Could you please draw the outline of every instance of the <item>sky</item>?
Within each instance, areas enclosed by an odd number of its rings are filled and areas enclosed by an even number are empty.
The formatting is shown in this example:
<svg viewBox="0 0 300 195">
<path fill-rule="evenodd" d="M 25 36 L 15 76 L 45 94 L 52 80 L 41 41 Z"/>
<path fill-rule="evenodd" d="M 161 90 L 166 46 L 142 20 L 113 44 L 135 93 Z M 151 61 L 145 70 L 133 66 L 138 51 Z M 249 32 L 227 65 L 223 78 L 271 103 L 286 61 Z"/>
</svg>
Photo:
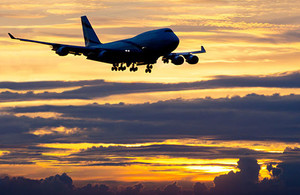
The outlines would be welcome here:
<svg viewBox="0 0 300 195">
<path fill-rule="evenodd" d="M 246 158 L 250 167 L 257 167 L 254 182 L 261 182 L 278 178 L 273 170 L 288 170 L 300 164 L 300 78 L 300 3 L 294 0 L 267 0 L 263 1 L 251 0 L 240 1 L 234 0 L 170 0 L 166 1 L 146 0 L 137 1 L 55 0 L 44 1 L 38 0 L 1 0 L 0 5 L 0 162 L 0 174 L 37 179 L 46 178 L 52 175 L 66 173 L 75 181 L 162 182 L 186 181 L 191 182 L 210 182 L 222 188 L 223 180 L 240 178 L 247 173 L 240 163 Z M 199 55 L 200 61 L 195 65 L 184 64 L 180 66 L 165 64 L 159 59 L 151 74 L 145 74 L 143 68 L 136 72 L 112 72 L 110 64 L 87 60 L 82 56 L 57 56 L 48 46 L 11 40 L 8 36 L 8 31 L 17 37 L 65 44 L 84 45 L 80 19 L 81 15 L 87 15 L 102 43 L 129 38 L 145 31 L 160 28 L 171 28 L 180 39 L 177 52 L 199 50 L 202 44 L 208 53 Z M 288 174 L 280 178 L 289 178 Z"/>
</svg>

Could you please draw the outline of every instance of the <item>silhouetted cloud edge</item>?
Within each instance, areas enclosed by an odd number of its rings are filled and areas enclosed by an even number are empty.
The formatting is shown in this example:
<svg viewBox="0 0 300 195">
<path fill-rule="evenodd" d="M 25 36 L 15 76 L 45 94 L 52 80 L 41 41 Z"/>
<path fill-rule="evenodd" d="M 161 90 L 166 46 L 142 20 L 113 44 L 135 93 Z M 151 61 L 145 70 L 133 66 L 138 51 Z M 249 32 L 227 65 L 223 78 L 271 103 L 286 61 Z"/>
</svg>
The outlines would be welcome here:
<svg viewBox="0 0 300 195">
<path fill-rule="evenodd" d="M 0 101 L 4 102 L 15 101 L 47 100 L 50 99 L 90 99 L 110 96 L 112 95 L 136 93 L 157 92 L 173 91 L 192 90 L 227 88 L 259 87 L 272 88 L 300 88 L 300 74 L 299 70 L 294 72 L 286 72 L 278 74 L 263 76 L 215 76 L 212 80 L 178 83 L 145 83 L 135 82 L 131 83 L 111 82 L 107 82 L 103 80 L 77 81 L 51 81 L 29 82 L 0 82 L 0 89 L 7 89 L 14 90 L 17 92 L 11 91 L 5 91 L 0 93 Z M 66 88 L 66 90 L 62 92 L 48 92 L 47 90 L 51 89 L 53 90 L 59 88 Z M 36 92 L 33 90 L 46 90 L 43 92 Z M 76 89 L 69 90 L 68 87 L 75 87 Z M 19 93 L 18 90 L 25 90 L 26 92 Z"/>
</svg>

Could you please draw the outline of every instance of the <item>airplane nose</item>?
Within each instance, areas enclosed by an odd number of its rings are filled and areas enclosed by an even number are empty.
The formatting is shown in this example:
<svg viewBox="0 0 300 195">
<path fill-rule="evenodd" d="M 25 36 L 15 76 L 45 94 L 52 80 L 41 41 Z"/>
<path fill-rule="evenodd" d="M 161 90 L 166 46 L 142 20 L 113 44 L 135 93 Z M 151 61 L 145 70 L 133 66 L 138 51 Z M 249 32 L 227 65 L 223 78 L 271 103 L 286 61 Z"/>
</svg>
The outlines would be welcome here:
<svg viewBox="0 0 300 195">
<path fill-rule="evenodd" d="M 173 36 L 170 36 L 170 45 L 173 50 L 175 50 L 179 44 L 179 39 L 173 32 Z"/>
</svg>

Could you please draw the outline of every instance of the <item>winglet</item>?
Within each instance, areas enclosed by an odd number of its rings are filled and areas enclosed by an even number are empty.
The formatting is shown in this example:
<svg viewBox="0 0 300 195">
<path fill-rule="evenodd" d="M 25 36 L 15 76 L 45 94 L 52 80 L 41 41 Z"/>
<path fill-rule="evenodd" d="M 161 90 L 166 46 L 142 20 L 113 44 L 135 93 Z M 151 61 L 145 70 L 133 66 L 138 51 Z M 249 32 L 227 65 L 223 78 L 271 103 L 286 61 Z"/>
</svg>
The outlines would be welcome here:
<svg viewBox="0 0 300 195">
<path fill-rule="evenodd" d="M 11 39 L 17 39 L 10 33 L 7 34 L 9 35 Z"/>
<path fill-rule="evenodd" d="M 202 53 L 206 53 L 206 51 L 204 47 L 202 45 L 201 47 L 201 51 Z"/>
</svg>

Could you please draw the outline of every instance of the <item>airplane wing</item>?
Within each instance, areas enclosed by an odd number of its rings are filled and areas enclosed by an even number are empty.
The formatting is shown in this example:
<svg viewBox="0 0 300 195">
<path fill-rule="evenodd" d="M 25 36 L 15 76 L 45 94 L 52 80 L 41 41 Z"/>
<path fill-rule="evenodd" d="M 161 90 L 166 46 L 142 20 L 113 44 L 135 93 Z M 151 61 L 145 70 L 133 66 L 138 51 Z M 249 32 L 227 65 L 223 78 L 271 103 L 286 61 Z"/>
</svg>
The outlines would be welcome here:
<svg viewBox="0 0 300 195">
<path fill-rule="evenodd" d="M 170 53 L 173 55 L 177 55 L 188 56 L 192 54 L 206 53 L 206 51 L 204 47 L 202 46 L 201 45 L 201 50 L 199 51 L 183 52 L 181 53 Z"/>
<path fill-rule="evenodd" d="M 184 52 L 176 53 L 171 53 L 166 56 L 165 55 L 162 59 L 164 63 L 169 63 L 169 61 L 170 59 L 172 63 L 176 65 L 180 65 L 184 63 L 184 59 L 190 64 L 197 64 L 199 60 L 199 59 L 196 55 L 192 55 L 195 54 L 206 53 L 205 47 L 201 46 L 201 50 L 199 51 Z"/>
<path fill-rule="evenodd" d="M 97 48 L 89 47 L 78 46 L 61 44 L 57 43 L 54 43 L 39 41 L 27 39 L 17 38 L 15 37 L 10 33 L 7 34 L 11 37 L 9 38 L 13 39 L 28 42 L 30 42 L 42 44 L 52 46 L 52 50 L 56 51 L 57 54 L 63 56 L 67 55 L 68 54 L 80 55 L 84 53 L 88 53 L 97 50 Z"/>
</svg>

